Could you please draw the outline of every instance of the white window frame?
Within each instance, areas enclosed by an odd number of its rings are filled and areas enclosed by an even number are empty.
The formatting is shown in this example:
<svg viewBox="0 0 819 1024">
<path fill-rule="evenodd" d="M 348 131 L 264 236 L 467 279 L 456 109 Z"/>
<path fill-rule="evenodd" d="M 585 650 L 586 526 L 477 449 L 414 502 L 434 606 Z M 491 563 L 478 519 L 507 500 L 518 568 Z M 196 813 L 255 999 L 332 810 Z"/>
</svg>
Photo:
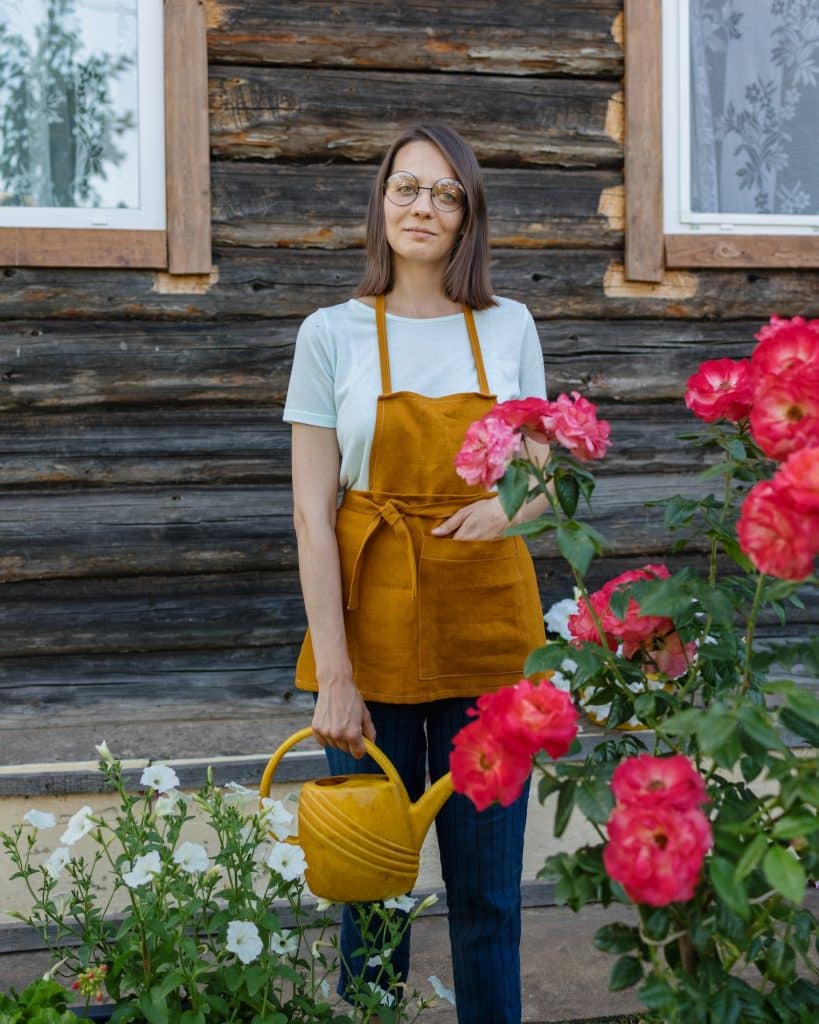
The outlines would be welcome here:
<svg viewBox="0 0 819 1024">
<path fill-rule="evenodd" d="M 663 160 L 664 232 L 671 235 L 692 234 L 704 231 L 714 235 L 772 235 L 811 236 L 819 234 L 819 215 L 752 214 L 695 212 L 691 210 L 690 167 L 690 47 L 689 42 L 690 0 L 662 0 Z"/>
<path fill-rule="evenodd" d="M 165 139 L 163 26 L 163 0 L 137 0 L 138 153 L 139 206 L 135 208 L 0 207 L 0 227 L 19 228 L 58 228 L 100 230 L 164 231 L 166 226 Z"/>
</svg>

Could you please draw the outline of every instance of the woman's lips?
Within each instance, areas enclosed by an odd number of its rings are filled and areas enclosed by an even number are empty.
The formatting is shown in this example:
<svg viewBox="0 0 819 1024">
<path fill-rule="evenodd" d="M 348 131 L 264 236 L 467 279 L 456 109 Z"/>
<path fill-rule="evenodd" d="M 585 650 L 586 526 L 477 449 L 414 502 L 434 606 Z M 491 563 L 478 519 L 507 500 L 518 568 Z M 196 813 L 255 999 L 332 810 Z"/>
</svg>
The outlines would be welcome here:
<svg viewBox="0 0 819 1024">
<path fill-rule="evenodd" d="M 434 232 L 425 229 L 419 228 L 408 228 L 404 230 L 420 236 L 430 237 L 434 237 Z"/>
</svg>

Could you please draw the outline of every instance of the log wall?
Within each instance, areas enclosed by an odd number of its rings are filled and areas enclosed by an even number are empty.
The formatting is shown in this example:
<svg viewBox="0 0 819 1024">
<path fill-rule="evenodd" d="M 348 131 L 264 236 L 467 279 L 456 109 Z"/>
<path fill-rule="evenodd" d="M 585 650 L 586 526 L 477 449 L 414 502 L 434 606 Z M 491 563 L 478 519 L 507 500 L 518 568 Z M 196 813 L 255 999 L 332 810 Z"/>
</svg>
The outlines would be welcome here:
<svg viewBox="0 0 819 1024">
<path fill-rule="evenodd" d="M 143 271 L 7 269 L 0 273 L 0 759 L 7 764 L 89 758 L 103 734 L 120 754 L 194 757 L 264 752 L 309 713 L 309 701 L 292 690 L 292 670 L 304 620 L 297 580 L 289 494 L 289 433 L 280 418 L 298 323 L 311 309 L 347 298 L 361 273 L 364 218 L 369 185 L 383 148 L 400 129 L 424 118 L 450 121 L 470 138 L 486 170 L 497 291 L 528 303 L 538 323 L 551 392 L 579 389 L 612 421 L 613 450 L 601 472 L 593 521 L 611 540 L 611 553 L 591 574 L 598 583 L 642 559 L 668 556 L 668 539 L 642 501 L 698 489 L 696 464 L 675 437 L 691 423 L 681 403 L 685 380 L 703 358 L 747 355 L 756 328 L 770 313 L 815 315 L 819 272 L 674 271 L 656 284 L 629 284 L 623 274 L 623 177 L 622 14 L 620 0 L 480 0 L 461 6 L 420 0 L 374 7 L 358 0 L 332 5 L 312 0 L 208 0 L 214 255 L 211 275 L 178 279 Z M 570 582 L 546 541 L 534 545 L 545 603 L 566 595 Z M 816 604 L 799 613 L 795 630 L 819 619 Z"/>
</svg>

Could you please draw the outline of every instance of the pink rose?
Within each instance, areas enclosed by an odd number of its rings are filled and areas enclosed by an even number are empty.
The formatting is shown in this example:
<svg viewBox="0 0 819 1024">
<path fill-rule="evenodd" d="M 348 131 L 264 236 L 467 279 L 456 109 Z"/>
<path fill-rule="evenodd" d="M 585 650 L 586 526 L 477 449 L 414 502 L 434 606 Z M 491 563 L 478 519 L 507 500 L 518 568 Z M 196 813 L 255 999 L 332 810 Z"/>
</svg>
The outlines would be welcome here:
<svg viewBox="0 0 819 1024">
<path fill-rule="evenodd" d="M 611 878 L 620 883 L 634 902 L 658 906 L 690 900 L 694 895 L 705 857 L 712 844 L 711 830 L 706 817 L 698 807 L 685 810 L 667 804 L 653 803 L 647 806 L 639 805 L 616 806 L 607 824 L 609 839 L 603 854 L 605 868 Z"/>
<path fill-rule="evenodd" d="M 479 697 L 477 704 L 480 719 L 497 739 L 507 748 L 530 757 L 541 750 L 546 750 L 552 758 L 559 758 L 568 752 L 577 733 L 578 713 L 568 693 L 558 690 L 546 680 L 534 685 L 527 679 L 523 679 L 513 687 L 505 687 L 494 693 Z"/>
<path fill-rule="evenodd" d="M 642 754 L 625 759 L 617 766 L 612 779 L 612 790 L 618 803 L 623 806 L 633 805 L 644 808 L 658 806 L 686 810 L 699 807 L 708 800 L 704 781 L 688 758 L 681 754 L 665 757 L 655 757 L 648 754 Z"/>
<path fill-rule="evenodd" d="M 520 433 L 502 421 L 490 414 L 472 424 L 468 429 L 462 446 L 455 459 L 456 473 L 470 485 L 479 484 L 488 490 L 504 475 L 507 465 L 520 450 L 522 441 Z"/>
<path fill-rule="evenodd" d="M 750 416 L 751 430 L 755 441 L 769 458 L 781 460 L 800 448 L 819 446 L 819 370 L 794 372 L 781 376 L 764 378 L 757 387 Z"/>
<path fill-rule="evenodd" d="M 511 750 L 496 737 L 482 720 L 478 719 L 464 727 L 453 739 L 454 748 L 449 756 L 454 791 L 468 796 L 478 810 L 483 810 L 496 801 L 503 806 L 509 806 L 521 793 L 531 770 L 531 757 Z"/>
<path fill-rule="evenodd" d="M 638 604 L 632 597 L 629 601 L 623 619 L 616 617 L 610 607 L 611 596 L 619 588 L 640 580 L 663 579 L 670 577 L 669 569 L 664 564 L 649 564 L 639 569 L 629 570 L 608 581 L 601 589 L 590 595 L 591 606 L 601 621 L 609 648 L 614 651 L 621 641 L 624 655 L 630 658 L 655 635 L 673 631 L 673 622 L 669 618 L 654 616 L 645 616 L 640 613 Z M 579 641 L 587 640 L 599 644 L 599 637 L 585 599 L 581 598 L 578 604 L 578 613 L 569 619 L 568 628 L 574 638 Z"/>
<path fill-rule="evenodd" d="M 789 375 L 805 371 L 812 373 L 819 371 L 819 320 L 806 321 L 798 316 L 788 320 L 773 316 L 769 325 L 764 326 L 756 335 L 759 343 L 751 354 L 751 374 L 757 384 L 771 376 Z"/>
<path fill-rule="evenodd" d="M 568 450 L 576 458 L 581 461 L 601 459 L 605 456 L 605 450 L 611 443 L 609 439 L 610 425 L 606 420 L 597 420 L 596 407 L 574 390 L 571 397 L 562 393 L 551 405 L 550 411 L 540 419 L 544 434 L 551 440 L 555 440 Z"/>
<path fill-rule="evenodd" d="M 774 481 L 761 481 L 752 487 L 743 504 L 737 526 L 737 533 L 740 547 L 759 571 L 784 580 L 800 581 L 810 575 L 813 569 L 813 559 L 817 552 L 817 538 L 815 530 L 806 529 L 805 517 L 783 498 L 782 491 Z"/>
<path fill-rule="evenodd" d="M 647 648 L 647 656 L 660 672 L 664 673 L 669 679 L 676 679 L 686 674 L 696 653 L 696 646 L 694 642 L 683 643 L 678 633 L 673 630 L 663 635 L 655 635 Z"/>
<path fill-rule="evenodd" d="M 547 443 L 551 440 L 542 430 L 542 418 L 550 412 L 552 404 L 545 399 L 534 397 L 510 400 L 497 404 L 490 414 L 513 428 L 523 430 L 535 440 Z"/>
<path fill-rule="evenodd" d="M 685 397 L 685 405 L 698 417 L 706 422 L 724 419 L 735 422 L 746 417 L 750 411 L 753 398 L 753 391 L 749 360 L 736 361 L 725 358 L 703 362 L 696 373 L 689 377 Z"/>
<path fill-rule="evenodd" d="M 793 453 L 780 466 L 774 479 L 784 499 L 801 512 L 810 517 L 819 516 L 819 447 L 802 448 Z M 819 528 L 814 521 L 813 528 L 819 535 Z M 819 546 L 819 537 L 816 544 Z"/>
</svg>

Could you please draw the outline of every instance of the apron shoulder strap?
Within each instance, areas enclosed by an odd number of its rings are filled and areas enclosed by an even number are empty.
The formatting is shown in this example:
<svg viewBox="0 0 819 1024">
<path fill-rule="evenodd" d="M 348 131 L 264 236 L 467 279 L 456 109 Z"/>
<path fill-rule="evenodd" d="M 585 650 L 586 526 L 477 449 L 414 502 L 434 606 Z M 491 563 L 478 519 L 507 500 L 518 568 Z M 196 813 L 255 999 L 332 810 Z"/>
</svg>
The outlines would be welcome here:
<svg viewBox="0 0 819 1024">
<path fill-rule="evenodd" d="M 489 394 L 489 387 L 472 309 L 464 304 L 463 310 L 468 332 L 473 356 L 477 372 L 479 385 L 479 389 L 482 394 Z"/>
<path fill-rule="evenodd" d="M 387 339 L 385 298 L 382 293 L 376 297 L 376 306 L 375 306 L 382 388 L 382 394 L 391 394 L 391 377 Z"/>
</svg>

